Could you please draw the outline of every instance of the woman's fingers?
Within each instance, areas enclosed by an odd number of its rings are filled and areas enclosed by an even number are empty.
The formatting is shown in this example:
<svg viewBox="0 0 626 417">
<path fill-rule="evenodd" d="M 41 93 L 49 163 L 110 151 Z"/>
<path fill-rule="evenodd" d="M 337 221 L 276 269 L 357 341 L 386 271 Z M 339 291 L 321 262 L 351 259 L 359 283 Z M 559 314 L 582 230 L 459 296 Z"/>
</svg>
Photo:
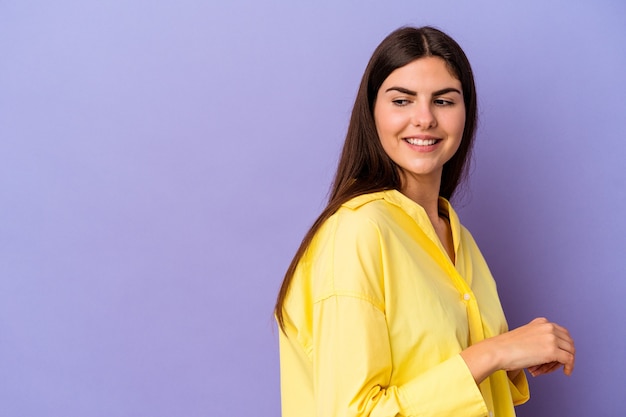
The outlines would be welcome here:
<svg viewBox="0 0 626 417">
<path fill-rule="evenodd" d="M 574 353 L 574 343 L 573 339 L 569 333 L 569 331 L 561 326 L 553 322 L 555 330 L 555 334 L 563 343 L 559 344 L 559 347 L 571 353 Z"/>
<path fill-rule="evenodd" d="M 532 376 L 536 377 L 537 376 L 550 373 L 553 372 L 558 369 L 563 365 L 557 361 L 556 361 L 544 364 L 535 366 L 528 369 Z"/>
<path fill-rule="evenodd" d="M 563 370 L 566 375 L 571 375 L 573 371 L 575 363 L 575 354 L 576 350 L 574 344 L 574 342 L 570 335 L 568 331 L 560 326 L 556 325 L 557 329 L 558 329 L 560 334 L 560 338 L 558 342 L 558 346 L 561 351 L 559 362 L 563 364 L 564 368 Z"/>
<path fill-rule="evenodd" d="M 547 327 L 547 334 L 555 338 L 553 343 L 552 341 L 553 357 L 550 361 L 540 366 L 537 372 L 546 373 L 552 372 L 558 368 L 561 364 L 564 366 L 564 372 L 569 376 L 573 370 L 575 357 L 575 349 L 573 340 L 567 329 L 555 323 L 551 323 L 545 319 L 541 319 L 538 323 L 542 326 Z"/>
</svg>

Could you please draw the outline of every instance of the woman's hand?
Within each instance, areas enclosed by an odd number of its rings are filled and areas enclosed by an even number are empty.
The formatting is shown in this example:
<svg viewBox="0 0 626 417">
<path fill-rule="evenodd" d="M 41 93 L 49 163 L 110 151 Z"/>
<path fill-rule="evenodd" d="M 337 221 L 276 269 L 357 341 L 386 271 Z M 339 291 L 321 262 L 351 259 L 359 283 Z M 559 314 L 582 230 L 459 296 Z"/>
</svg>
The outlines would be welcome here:
<svg viewBox="0 0 626 417">
<path fill-rule="evenodd" d="M 565 328 L 544 318 L 538 318 L 525 325 L 491 339 L 494 344 L 494 348 L 500 352 L 500 368 L 508 371 L 526 368 L 530 368 L 531 373 L 542 374 L 551 372 L 563 365 L 565 374 L 570 376 L 574 368 L 575 356 L 574 342 L 569 333 Z"/>
<path fill-rule="evenodd" d="M 496 370 L 514 371 L 528 368 L 531 375 L 536 376 L 552 372 L 563 366 L 564 373 L 570 376 L 574 368 L 575 358 L 575 351 L 574 342 L 569 333 L 565 328 L 544 318 L 537 318 L 529 323 L 506 333 L 485 340 L 464 350 L 461 355 L 466 362 L 476 381 L 480 382 Z"/>
</svg>

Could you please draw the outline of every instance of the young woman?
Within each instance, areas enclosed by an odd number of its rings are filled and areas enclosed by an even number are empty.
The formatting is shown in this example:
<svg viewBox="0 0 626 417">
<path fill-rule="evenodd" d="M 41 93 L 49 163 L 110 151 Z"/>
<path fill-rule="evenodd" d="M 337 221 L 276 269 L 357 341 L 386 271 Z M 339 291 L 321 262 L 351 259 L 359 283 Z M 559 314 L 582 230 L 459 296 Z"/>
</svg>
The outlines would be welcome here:
<svg viewBox="0 0 626 417">
<path fill-rule="evenodd" d="M 306 235 L 287 272 L 278 297 L 275 313 L 280 327 L 280 350 L 283 417 L 402 416 L 515 416 L 514 405 L 528 401 L 529 393 L 524 367 L 537 376 L 562 367 L 568 376 L 573 370 L 575 354 L 574 343 L 566 329 L 541 317 L 509 332 L 493 278 L 472 236 L 461 224 L 449 201 L 466 171 L 474 137 L 476 121 L 476 95 L 472 71 L 464 52 L 454 40 L 435 28 L 401 28 L 388 36 L 376 49 L 362 78 L 328 205 Z"/>
</svg>

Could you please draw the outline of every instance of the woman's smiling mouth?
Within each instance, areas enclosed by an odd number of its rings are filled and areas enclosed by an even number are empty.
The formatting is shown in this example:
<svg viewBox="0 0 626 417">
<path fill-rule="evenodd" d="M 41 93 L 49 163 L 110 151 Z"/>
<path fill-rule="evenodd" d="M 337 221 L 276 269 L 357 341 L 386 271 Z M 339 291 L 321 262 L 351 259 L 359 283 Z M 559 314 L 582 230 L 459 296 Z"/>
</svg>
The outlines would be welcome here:
<svg viewBox="0 0 626 417">
<path fill-rule="evenodd" d="M 405 138 L 404 140 L 408 143 L 412 145 L 419 146 L 431 146 L 435 144 L 440 141 L 440 139 L 430 138 L 426 139 L 420 138 Z"/>
</svg>

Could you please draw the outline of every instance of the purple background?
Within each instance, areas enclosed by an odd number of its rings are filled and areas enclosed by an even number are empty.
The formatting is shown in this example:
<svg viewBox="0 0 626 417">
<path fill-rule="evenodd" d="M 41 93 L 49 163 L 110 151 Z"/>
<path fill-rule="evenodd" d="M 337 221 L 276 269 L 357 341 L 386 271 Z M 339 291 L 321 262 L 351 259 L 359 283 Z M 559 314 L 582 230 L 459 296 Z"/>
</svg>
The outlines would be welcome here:
<svg viewBox="0 0 626 417">
<path fill-rule="evenodd" d="M 533 400 L 519 409 L 519 416 L 617 416 L 626 409 L 626 259 L 626 75 L 626 7 L 623 1 L 518 2 L 504 6 L 500 1 L 293 2 L 123 1 L 0 1 L 0 393 L 0 415 L 9 417 L 160 416 L 278 416 L 280 412 L 277 336 L 272 316 L 273 301 L 284 271 L 302 235 L 323 206 L 360 76 L 374 47 L 390 31 L 403 24 L 434 24 L 453 35 L 465 49 L 476 71 L 481 120 L 472 179 L 457 208 L 481 246 L 498 281 L 505 310 L 513 327 L 542 314 L 569 327 L 577 342 L 578 362 L 573 378 L 555 374 L 531 380 Z"/>
</svg>

